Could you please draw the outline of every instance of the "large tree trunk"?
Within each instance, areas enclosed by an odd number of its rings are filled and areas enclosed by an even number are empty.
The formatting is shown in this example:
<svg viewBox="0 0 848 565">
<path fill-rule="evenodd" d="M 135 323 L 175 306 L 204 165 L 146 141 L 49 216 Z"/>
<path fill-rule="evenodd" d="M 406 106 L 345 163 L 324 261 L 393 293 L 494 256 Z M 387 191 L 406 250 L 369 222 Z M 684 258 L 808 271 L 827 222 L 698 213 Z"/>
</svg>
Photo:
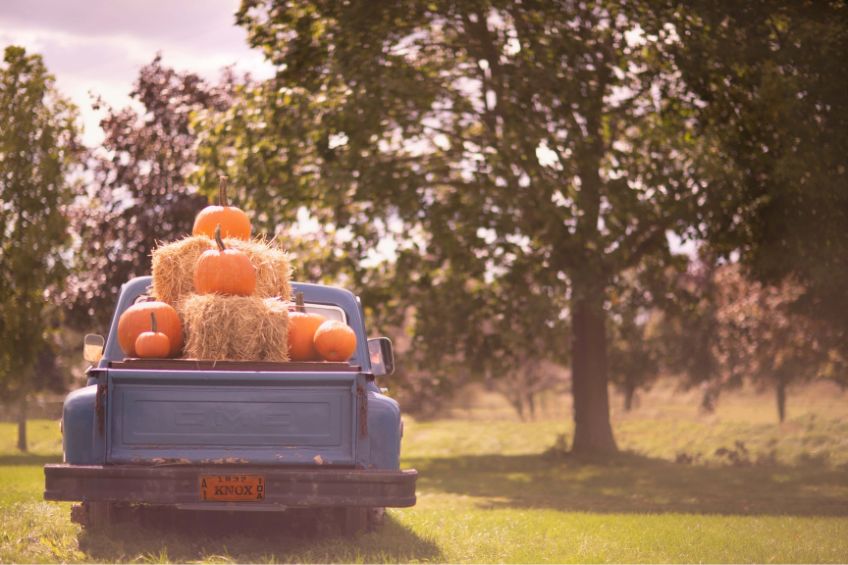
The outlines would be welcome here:
<svg viewBox="0 0 848 565">
<path fill-rule="evenodd" d="M 27 445 L 27 399 L 25 395 L 20 401 L 18 413 L 18 432 L 17 447 L 20 451 L 25 452 L 28 450 Z"/>
<path fill-rule="evenodd" d="M 606 334 L 605 313 L 603 309 L 603 289 L 601 285 L 579 288 L 576 284 L 573 288 L 572 309 L 572 390 L 574 405 L 575 434 L 572 451 L 576 453 L 610 453 L 618 450 L 613 436 L 610 420 L 606 348 Z"/>
<path fill-rule="evenodd" d="M 783 375 L 779 375 L 778 378 L 776 390 L 777 395 L 777 405 L 779 420 L 780 424 L 785 421 L 786 411 L 786 379 Z"/>
</svg>

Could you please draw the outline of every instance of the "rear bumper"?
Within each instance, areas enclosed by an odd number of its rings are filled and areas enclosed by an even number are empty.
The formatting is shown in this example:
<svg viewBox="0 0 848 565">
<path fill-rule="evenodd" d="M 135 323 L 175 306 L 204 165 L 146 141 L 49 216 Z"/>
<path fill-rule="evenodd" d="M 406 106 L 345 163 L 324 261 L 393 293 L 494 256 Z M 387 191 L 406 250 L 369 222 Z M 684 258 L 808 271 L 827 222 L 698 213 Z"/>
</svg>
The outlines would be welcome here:
<svg viewBox="0 0 848 565">
<path fill-rule="evenodd" d="M 259 474 L 265 476 L 265 499 L 261 502 L 239 502 L 226 504 L 245 509 L 350 506 L 389 507 L 410 507 L 416 503 L 415 489 L 417 470 L 396 471 L 351 469 L 297 469 L 273 467 L 210 465 L 148 466 L 124 465 L 92 466 L 56 464 L 45 466 L 45 499 L 60 501 L 104 501 L 199 507 L 205 504 L 200 497 L 200 476 L 205 475 L 224 475 Z"/>
</svg>

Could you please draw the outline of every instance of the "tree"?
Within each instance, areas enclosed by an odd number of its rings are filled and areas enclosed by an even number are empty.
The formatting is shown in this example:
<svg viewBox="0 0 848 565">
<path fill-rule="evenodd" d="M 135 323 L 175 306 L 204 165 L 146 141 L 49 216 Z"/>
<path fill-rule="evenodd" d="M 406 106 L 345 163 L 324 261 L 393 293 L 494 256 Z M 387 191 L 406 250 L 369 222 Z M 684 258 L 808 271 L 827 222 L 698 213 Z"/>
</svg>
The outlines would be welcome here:
<svg viewBox="0 0 848 565">
<path fill-rule="evenodd" d="M 644 273 L 629 271 L 622 274 L 618 286 L 622 291 L 612 293 L 610 313 L 608 320 L 610 379 L 624 395 L 624 409 L 629 412 L 633 407 L 634 399 L 639 389 L 649 389 L 660 373 L 660 362 L 661 348 L 657 330 L 659 314 L 657 307 L 658 301 L 654 295 L 656 291 L 646 284 Z"/>
<path fill-rule="evenodd" d="M 3 64 L 0 69 L 0 209 L 0 254 L 3 263 L 0 272 L 0 397 L 21 402 L 18 447 L 26 451 L 25 416 L 26 397 L 43 375 L 34 375 L 37 364 L 45 358 L 50 329 L 48 317 L 49 301 L 61 286 L 66 271 L 62 253 L 68 244 L 66 209 L 74 193 L 69 177 L 83 154 L 78 139 L 76 107 L 60 95 L 40 56 L 27 54 L 22 47 L 10 46 L 5 49 Z"/>
<path fill-rule="evenodd" d="M 474 377 L 483 380 L 506 397 L 522 419 L 535 418 L 537 396 L 563 383 L 561 366 L 568 362 L 568 352 L 559 345 L 568 337 L 567 301 L 549 286 L 541 286 L 523 269 L 514 269 L 488 284 L 483 281 L 467 281 L 466 286 L 475 293 L 474 311 L 467 314 L 464 325 L 466 340 L 460 354 Z M 425 359 L 442 359 L 432 348 L 437 326 L 428 331 L 419 327 L 417 333 Z M 432 318 L 436 321 L 446 319 L 450 313 L 444 312 Z M 438 369 L 425 364 L 433 373 L 442 374 Z M 463 321 L 456 320 L 452 326 L 463 327 Z M 434 302 L 438 302 L 438 295 L 433 295 Z M 448 332 L 449 340 L 455 332 Z"/>
<path fill-rule="evenodd" d="M 793 312 L 792 307 L 805 289 L 791 281 L 785 281 L 779 285 L 764 285 L 746 278 L 738 264 L 725 265 L 716 273 L 716 285 L 719 292 L 717 318 L 720 338 L 717 352 L 727 382 L 747 380 L 761 387 L 774 387 L 779 421 L 785 421 L 787 393 L 790 384 L 808 381 L 816 377 L 824 376 L 838 358 L 826 325 L 819 320 Z"/>
<path fill-rule="evenodd" d="M 807 382 L 815 378 L 826 378 L 844 384 L 844 358 L 839 351 L 839 333 L 821 320 L 798 312 L 792 307 L 805 290 L 796 282 L 787 280 L 778 285 L 766 285 L 747 276 L 742 265 L 721 260 L 706 247 L 702 247 L 697 260 L 676 277 L 678 288 L 672 299 L 664 303 L 661 332 L 666 368 L 684 374 L 684 387 L 701 386 L 703 390 L 702 408 L 712 412 L 722 391 L 749 383 L 759 388 L 775 388 L 779 421 L 785 420 L 788 388 L 791 384 Z"/>
<path fill-rule="evenodd" d="M 72 227 L 79 241 L 75 267 L 69 279 L 65 302 L 68 306 L 68 322 L 79 329 L 108 328 L 120 287 L 129 278 L 150 273 L 152 252 L 157 242 L 168 241 L 190 234 L 196 213 L 207 204 L 207 199 L 186 184 L 186 178 L 194 166 L 196 138 L 190 127 L 191 114 L 205 108 L 224 110 L 227 106 L 229 86 L 236 78 L 226 73 L 220 86 L 211 86 L 194 73 L 181 73 L 163 65 L 161 57 L 157 55 L 152 62 L 142 68 L 131 96 L 144 107 L 141 116 L 131 107 L 120 110 L 106 107 L 106 117 L 100 122 L 104 132 L 103 150 L 93 157 L 89 165 L 93 180 L 88 195 L 72 209 Z"/>
<path fill-rule="evenodd" d="M 848 75 L 844 71 L 844 55 L 848 50 L 848 5 L 839 1 L 799 2 L 782 0 L 744 2 L 720 1 L 656 3 L 657 27 L 671 22 L 682 39 L 672 52 L 686 82 L 704 102 L 697 114 L 703 133 L 718 140 L 717 149 L 728 166 L 714 171 L 714 179 L 724 185 L 709 193 L 707 223 L 709 241 L 723 255 L 739 252 L 741 261 L 759 281 L 779 287 L 789 275 L 803 286 L 794 308 L 823 319 L 843 333 L 843 349 L 848 348 L 848 295 L 844 291 L 848 281 L 848 192 Z"/>
<path fill-rule="evenodd" d="M 698 163 L 692 156 L 701 140 L 690 135 L 690 104 L 664 51 L 672 37 L 664 30 L 653 36 L 642 35 L 633 14 L 611 3 L 405 2 L 389 4 L 246 0 L 237 15 L 253 46 L 262 49 L 278 71 L 273 81 L 242 93 L 228 114 L 208 119 L 202 141 L 202 185 L 211 192 L 211 180 L 223 169 L 245 187 L 244 196 L 273 223 L 290 222 L 297 208 L 306 205 L 318 220 L 348 229 L 346 244 L 352 271 L 382 239 L 395 240 L 392 292 L 415 305 L 415 335 L 446 345 L 445 355 L 455 354 L 458 345 L 478 336 L 464 329 L 478 327 L 474 283 L 498 289 L 496 304 L 507 306 L 527 287 L 568 300 L 575 427 L 574 451 L 607 452 L 617 449 L 610 424 L 607 385 L 606 294 L 616 274 L 667 248 L 666 231 L 687 231 L 697 210 Z M 551 307 L 546 322 L 553 323 L 562 313 Z M 522 284 L 492 284 L 508 276 Z M 567 350 L 565 334 L 558 343 L 558 355 Z"/>
<path fill-rule="evenodd" d="M 683 269 L 669 271 L 667 275 L 672 287 L 660 304 L 663 315 L 658 329 L 662 352 L 663 368 L 682 377 L 682 389 L 698 387 L 702 390 L 701 409 L 707 412 L 714 411 L 723 385 L 727 385 L 719 360 L 720 330 L 717 314 L 719 306 L 719 296 L 715 278 L 719 265 L 717 256 L 708 246 L 702 245 L 697 254 Z"/>
</svg>

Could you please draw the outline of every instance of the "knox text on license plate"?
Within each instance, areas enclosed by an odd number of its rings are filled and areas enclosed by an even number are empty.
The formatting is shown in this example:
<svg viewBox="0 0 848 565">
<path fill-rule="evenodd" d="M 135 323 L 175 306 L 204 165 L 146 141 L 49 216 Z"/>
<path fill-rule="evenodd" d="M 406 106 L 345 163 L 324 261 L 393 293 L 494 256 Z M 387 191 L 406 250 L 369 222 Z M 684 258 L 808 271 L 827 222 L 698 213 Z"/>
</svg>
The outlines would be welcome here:
<svg viewBox="0 0 848 565">
<path fill-rule="evenodd" d="M 263 475 L 201 475 L 200 480 L 200 496 L 202 500 L 209 501 L 262 501 L 265 496 L 265 483 Z"/>
</svg>

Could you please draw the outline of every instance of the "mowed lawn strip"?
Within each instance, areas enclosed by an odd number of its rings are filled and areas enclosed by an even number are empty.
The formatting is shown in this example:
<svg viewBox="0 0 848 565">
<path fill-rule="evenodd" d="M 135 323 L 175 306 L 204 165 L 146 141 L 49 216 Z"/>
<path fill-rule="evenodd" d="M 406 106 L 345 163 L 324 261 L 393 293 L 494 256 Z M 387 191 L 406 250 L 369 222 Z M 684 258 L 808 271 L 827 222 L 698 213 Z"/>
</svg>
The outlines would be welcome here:
<svg viewBox="0 0 848 565">
<path fill-rule="evenodd" d="M 848 521 L 844 518 L 793 517 L 779 516 L 732 516 L 677 514 L 606 514 L 534 510 L 468 508 L 468 500 L 452 500 L 436 496 L 425 500 L 414 516 L 408 511 L 397 512 L 398 520 L 419 535 L 426 536 L 428 532 L 438 532 L 434 539 L 446 561 L 455 562 L 497 562 L 520 563 L 545 562 L 625 562 L 660 563 L 664 562 L 761 563 L 786 562 L 845 562 Z"/>
<path fill-rule="evenodd" d="M 426 422 L 407 420 L 403 466 L 420 469 L 417 507 L 391 510 L 383 530 L 353 540 L 327 535 L 307 536 L 283 522 L 265 518 L 259 524 L 240 518 L 222 529 L 147 528 L 134 524 L 120 525 L 107 534 L 88 534 L 69 521 L 70 504 L 42 502 L 43 463 L 61 460 L 61 440 L 56 422 L 30 422 L 31 454 L 21 455 L 14 451 L 15 427 L 0 423 L 0 562 L 446 562 L 848 562 L 848 455 L 844 444 L 846 422 L 839 415 L 813 418 L 804 413 L 784 425 L 693 419 L 684 421 L 631 417 L 616 423 L 622 455 L 604 460 L 577 459 L 550 448 L 570 429 L 560 421 L 522 422 L 445 420 Z M 681 452 L 694 460 L 674 462 Z M 716 450 L 735 452 L 737 460 Z M 743 440 L 745 453 L 734 442 Z"/>
</svg>

